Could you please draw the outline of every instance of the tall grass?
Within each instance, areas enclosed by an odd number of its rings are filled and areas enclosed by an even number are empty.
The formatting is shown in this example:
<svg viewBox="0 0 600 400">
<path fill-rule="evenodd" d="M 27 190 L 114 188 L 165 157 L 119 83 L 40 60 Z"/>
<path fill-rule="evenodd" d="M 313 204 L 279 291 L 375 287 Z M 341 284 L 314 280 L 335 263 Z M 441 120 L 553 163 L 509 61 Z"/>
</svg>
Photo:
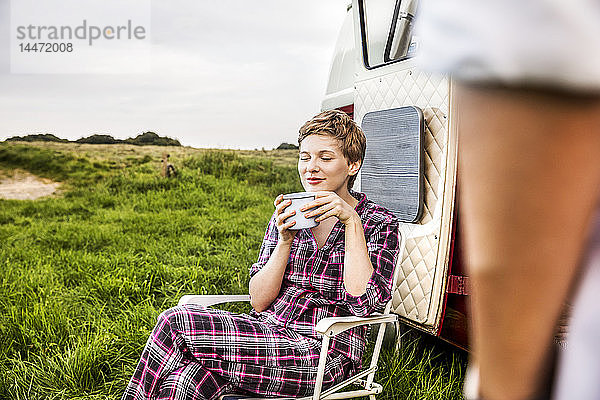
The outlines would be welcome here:
<svg viewBox="0 0 600 400">
<path fill-rule="evenodd" d="M 427 336 L 411 330 L 401 335 L 399 349 L 389 345 L 382 351 L 379 361 L 379 367 L 375 381 L 383 385 L 384 393 L 380 398 L 392 400 L 411 399 L 419 400 L 423 399 L 458 400 L 463 399 L 462 392 L 463 375 L 466 363 L 466 354 L 459 350 L 432 337 Z"/>
<path fill-rule="evenodd" d="M 266 224 L 273 211 L 273 198 L 279 193 L 301 191 L 294 165 L 276 165 L 272 159 L 241 156 L 229 151 L 203 151 L 190 156 L 170 157 L 178 169 L 177 179 L 160 178 L 156 157 L 147 154 L 116 160 L 111 153 L 92 159 L 63 147 L 57 149 L 3 142 L 0 146 L 0 170 L 24 169 L 41 176 L 65 182 L 61 195 L 33 201 L 0 200 L 0 399 L 118 399 L 132 372 L 148 335 L 161 311 L 175 304 L 179 296 L 186 293 L 212 294 L 247 293 L 248 267 L 255 261 Z M 385 370 L 394 371 L 386 385 L 395 387 L 406 369 L 397 365 L 421 365 L 419 387 L 438 388 L 460 379 L 447 372 L 461 369 L 453 364 L 447 365 L 447 357 L 441 351 L 439 355 L 387 356 Z M 395 389 L 387 398 L 441 398 L 436 396 L 416 397 L 405 389 Z M 234 305 L 229 309 L 240 310 L 248 306 Z M 406 392 L 408 397 L 393 397 Z"/>
</svg>

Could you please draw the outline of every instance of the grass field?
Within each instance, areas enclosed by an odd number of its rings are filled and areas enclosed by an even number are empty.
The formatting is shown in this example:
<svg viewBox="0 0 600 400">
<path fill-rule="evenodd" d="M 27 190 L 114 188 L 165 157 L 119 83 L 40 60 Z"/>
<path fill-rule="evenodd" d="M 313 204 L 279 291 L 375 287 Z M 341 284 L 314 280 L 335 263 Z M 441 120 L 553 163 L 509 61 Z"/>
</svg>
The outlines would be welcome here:
<svg viewBox="0 0 600 400">
<path fill-rule="evenodd" d="M 294 167 L 296 151 L 223 151 L 151 146 L 57 144 L 41 143 L 23 144 L 0 142 L 0 170 L 9 175 L 11 170 L 17 168 L 64 183 L 58 195 L 33 201 L 0 200 L 0 399 L 118 399 L 129 378 L 159 312 L 176 304 L 180 295 L 190 293 L 206 294 L 247 293 L 248 266 L 255 261 L 266 224 L 273 210 L 272 200 L 277 194 L 302 190 Z M 398 354 L 391 347 L 384 352 L 377 378 L 386 385 L 385 399 L 459 399 L 465 358 L 462 353 L 418 339 L 405 342 Z M 165 150 L 179 171 L 176 179 L 160 178 L 160 157 Z M 242 311 L 246 305 L 231 305 L 230 310 Z"/>
</svg>

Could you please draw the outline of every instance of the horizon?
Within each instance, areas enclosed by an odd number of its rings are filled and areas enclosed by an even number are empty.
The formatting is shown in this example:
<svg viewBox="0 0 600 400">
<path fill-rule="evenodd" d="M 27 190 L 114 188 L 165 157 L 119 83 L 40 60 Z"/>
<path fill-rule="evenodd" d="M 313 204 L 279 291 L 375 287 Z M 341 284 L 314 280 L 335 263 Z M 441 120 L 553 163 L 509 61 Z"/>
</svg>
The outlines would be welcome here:
<svg viewBox="0 0 600 400">
<path fill-rule="evenodd" d="M 37 142 L 60 143 L 94 144 L 110 145 L 111 144 L 129 144 L 139 146 L 145 146 L 149 145 L 171 147 L 186 147 L 196 149 L 204 149 L 255 150 L 281 150 L 277 148 L 283 145 L 290 145 L 298 148 L 298 145 L 290 142 L 282 142 L 270 149 L 260 148 L 247 148 L 243 149 L 239 148 L 225 148 L 203 147 L 196 147 L 183 144 L 178 138 L 159 135 L 157 132 L 147 131 L 139 134 L 134 137 L 129 137 L 124 139 L 116 138 L 108 134 L 93 134 L 76 139 L 72 139 L 62 138 L 50 133 L 19 135 L 12 136 L 2 140 L 0 140 L 0 143 L 17 142 L 29 143 L 34 140 L 20 140 L 26 138 L 34 136 L 51 136 L 58 140 L 35 140 Z M 161 139 L 165 139 L 174 140 L 180 143 L 179 145 L 152 144 L 152 143 L 145 144 L 135 143 L 124 143 L 128 140 L 134 140 L 147 133 L 154 133 Z M 115 143 L 94 143 L 78 142 L 79 140 L 88 139 L 95 136 L 106 137 L 119 141 Z"/>
</svg>

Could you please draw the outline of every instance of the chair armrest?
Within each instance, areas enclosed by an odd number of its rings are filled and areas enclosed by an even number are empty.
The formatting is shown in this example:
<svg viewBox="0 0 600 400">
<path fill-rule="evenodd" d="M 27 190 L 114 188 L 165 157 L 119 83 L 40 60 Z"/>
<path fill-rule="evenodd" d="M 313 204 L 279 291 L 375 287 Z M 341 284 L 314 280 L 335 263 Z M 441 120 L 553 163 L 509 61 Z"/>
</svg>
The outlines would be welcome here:
<svg viewBox="0 0 600 400">
<path fill-rule="evenodd" d="M 392 322 L 396 322 L 398 318 L 396 314 L 387 314 L 383 315 L 379 314 L 366 317 L 349 316 L 343 317 L 330 317 L 321 319 L 316 325 L 315 330 L 321 334 L 328 337 L 332 337 L 342 332 L 357 326 Z"/>
<path fill-rule="evenodd" d="M 206 307 L 218 304 L 226 303 L 231 302 L 250 302 L 250 295 L 183 295 L 180 299 L 178 303 L 179 306 L 189 304 L 195 304 L 200 305 Z"/>
</svg>

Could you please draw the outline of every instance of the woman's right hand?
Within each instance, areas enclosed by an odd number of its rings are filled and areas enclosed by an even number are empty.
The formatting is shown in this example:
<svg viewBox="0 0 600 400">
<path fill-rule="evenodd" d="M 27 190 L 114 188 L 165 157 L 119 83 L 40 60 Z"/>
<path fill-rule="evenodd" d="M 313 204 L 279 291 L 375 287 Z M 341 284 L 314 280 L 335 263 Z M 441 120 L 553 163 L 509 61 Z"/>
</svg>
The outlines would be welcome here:
<svg viewBox="0 0 600 400">
<path fill-rule="evenodd" d="M 288 218 L 296 214 L 294 210 L 285 211 L 285 208 L 291 204 L 291 200 L 283 200 L 283 194 L 281 194 L 275 199 L 274 204 L 276 208 L 276 221 L 278 232 L 278 237 L 279 243 L 286 244 L 290 244 L 294 238 L 297 231 L 292 231 L 288 229 L 295 224 L 295 221 L 283 222 Z"/>
</svg>

